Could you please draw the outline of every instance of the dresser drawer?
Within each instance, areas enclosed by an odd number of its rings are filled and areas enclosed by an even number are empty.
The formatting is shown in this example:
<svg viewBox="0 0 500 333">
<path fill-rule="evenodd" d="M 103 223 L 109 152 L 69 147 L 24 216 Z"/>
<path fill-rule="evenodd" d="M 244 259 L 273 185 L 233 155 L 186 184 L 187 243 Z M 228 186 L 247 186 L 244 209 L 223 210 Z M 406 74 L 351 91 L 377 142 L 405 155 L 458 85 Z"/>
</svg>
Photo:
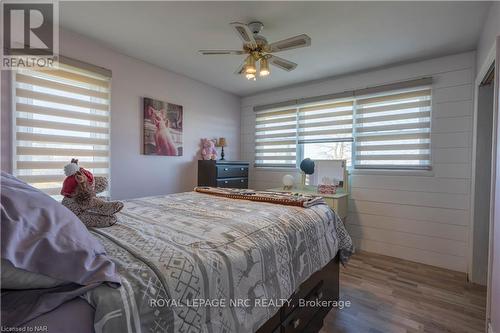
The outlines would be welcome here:
<svg viewBox="0 0 500 333">
<path fill-rule="evenodd" d="M 248 188 L 249 162 L 244 161 L 243 161 L 198 160 L 198 186 L 224 187 L 237 188 Z"/>
<path fill-rule="evenodd" d="M 299 306 L 294 309 L 284 321 L 282 325 L 283 332 L 288 333 L 304 333 L 308 324 L 316 315 L 320 311 L 324 310 L 324 308 L 317 306 Z M 309 295 L 305 298 L 306 302 L 320 301 L 324 298 L 323 283 L 319 283 Z"/>
<path fill-rule="evenodd" d="M 248 178 L 229 178 L 225 179 L 217 179 L 217 187 L 232 188 L 248 188 Z"/>
<path fill-rule="evenodd" d="M 282 320 L 286 319 L 290 314 L 298 308 L 299 303 L 300 299 L 308 299 L 313 293 L 315 291 L 324 283 L 324 278 L 320 273 L 315 273 L 307 280 L 294 292 L 290 298 L 290 303 L 283 305 L 283 315 Z"/>
<path fill-rule="evenodd" d="M 244 177 L 248 177 L 248 166 L 240 165 L 218 165 L 216 166 L 217 172 L 217 178 L 229 178 Z"/>
</svg>

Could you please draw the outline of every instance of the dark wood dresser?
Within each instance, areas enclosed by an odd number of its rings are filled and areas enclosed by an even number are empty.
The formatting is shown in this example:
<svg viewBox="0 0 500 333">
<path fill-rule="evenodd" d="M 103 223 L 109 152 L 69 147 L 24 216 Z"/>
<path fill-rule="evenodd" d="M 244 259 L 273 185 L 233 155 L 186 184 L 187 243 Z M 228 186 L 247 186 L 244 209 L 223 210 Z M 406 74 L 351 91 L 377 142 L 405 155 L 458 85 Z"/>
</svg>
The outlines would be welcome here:
<svg viewBox="0 0 500 333">
<path fill-rule="evenodd" d="M 198 160 L 198 186 L 226 187 L 227 188 L 248 188 L 248 177 L 249 163 L 244 161 L 208 160 Z"/>
</svg>

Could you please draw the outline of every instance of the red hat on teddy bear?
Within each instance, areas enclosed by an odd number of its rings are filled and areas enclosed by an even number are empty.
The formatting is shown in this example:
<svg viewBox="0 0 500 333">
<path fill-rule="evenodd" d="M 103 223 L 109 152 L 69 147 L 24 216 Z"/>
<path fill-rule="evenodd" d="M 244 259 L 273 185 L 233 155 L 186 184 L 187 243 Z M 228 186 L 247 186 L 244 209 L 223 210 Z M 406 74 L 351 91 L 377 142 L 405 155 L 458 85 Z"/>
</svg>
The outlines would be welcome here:
<svg viewBox="0 0 500 333">
<path fill-rule="evenodd" d="M 73 196 L 78 185 L 78 179 L 82 180 L 82 176 L 86 178 L 87 183 L 91 186 L 93 185 L 94 178 L 93 174 L 89 171 L 83 168 L 78 165 L 78 159 L 72 159 L 71 163 L 67 164 L 64 168 L 65 175 L 67 176 L 63 182 L 63 186 L 61 191 L 61 195 L 68 197 L 72 197 Z"/>
</svg>

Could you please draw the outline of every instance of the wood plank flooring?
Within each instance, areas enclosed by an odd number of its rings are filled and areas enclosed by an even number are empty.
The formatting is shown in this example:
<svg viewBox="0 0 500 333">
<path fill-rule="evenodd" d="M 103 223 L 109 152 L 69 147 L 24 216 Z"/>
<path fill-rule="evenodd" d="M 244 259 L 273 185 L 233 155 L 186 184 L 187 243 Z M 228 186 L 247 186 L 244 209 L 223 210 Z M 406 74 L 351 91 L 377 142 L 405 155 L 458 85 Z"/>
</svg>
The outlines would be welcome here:
<svg viewBox="0 0 500 333">
<path fill-rule="evenodd" d="M 346 268 L 341 268 L 340 287 L 340 299 L 352 303 L 351 307 L 340 310 L 333 309 L 325 319 L 321 333 L 410 333 L 421 332 L 436 333 L 440 332 L 455 333 L 481 333 L 485 331 L 486 288 L 478 285 L 466 283 L 466 274 L 390 257 L 364 252 L 360 252 L 354 255 Z"/>
</svg>

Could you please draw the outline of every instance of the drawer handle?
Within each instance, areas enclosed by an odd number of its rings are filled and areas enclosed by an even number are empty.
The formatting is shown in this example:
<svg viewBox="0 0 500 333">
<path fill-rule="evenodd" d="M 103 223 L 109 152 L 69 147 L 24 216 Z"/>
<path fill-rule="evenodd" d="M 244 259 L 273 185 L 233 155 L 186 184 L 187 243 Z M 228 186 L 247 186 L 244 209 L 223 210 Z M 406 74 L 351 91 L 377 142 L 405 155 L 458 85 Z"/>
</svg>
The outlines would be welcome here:
<svg viewBox="0 0 500 333">
<path fill-rule="evenodd" d="M 244 171 L 246 169 L 242 167 L 242 168 L 239 169 L 242 171 Z"/>
<path fill-rule="evenodd" d="M 225 171 L 226 171 L 230 170 L 227 168 L 222 169 Z"/>
<path fill-rule="evenodd" d="M 240 180 L 241 183 L 244 183 L 244 180 Z"/>
<path fill-rule="evenodd" d="M 228 184 L 228 181 L 224 181 L 225 184 Z"/>
<path fill-rule="evenodd" d="M 298 328 L 300 324 L 300 318 L 298 318 L 292 321 L 292 325 L 294 329 Z"/>
</svg>

